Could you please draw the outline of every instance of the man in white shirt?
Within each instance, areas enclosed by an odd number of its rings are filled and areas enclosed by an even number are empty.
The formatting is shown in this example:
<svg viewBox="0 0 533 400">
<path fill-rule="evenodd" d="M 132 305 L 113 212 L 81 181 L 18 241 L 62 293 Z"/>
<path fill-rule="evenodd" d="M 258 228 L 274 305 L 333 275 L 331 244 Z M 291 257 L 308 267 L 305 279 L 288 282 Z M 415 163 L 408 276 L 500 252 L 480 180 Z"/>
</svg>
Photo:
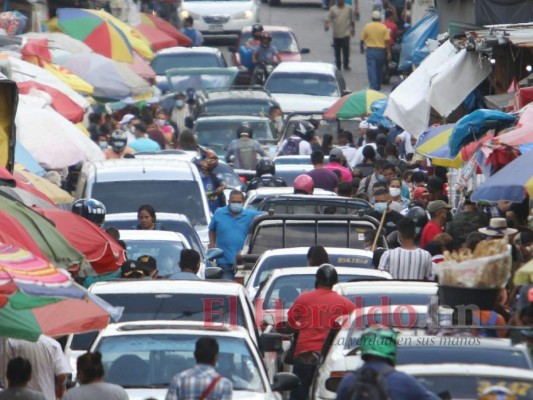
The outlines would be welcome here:
<svg viewBox="0 0 533 400">
<path fill-rule="evenodd" d="M 355 161 L 357 150 L 354 148 L 349 146 L 349 136 L 350 136 L 349 132 L 343 130 L 338 133 L 338 148 L 342 150 L 344 156 L 349 166 L 353 169 L 355 166 Z"/>
<path fill-rule="evenodd" d="M 412 135 L 408 132 L 404 130 L 404 131 L 397 136 L 395 140 L 397 145 L 400 149 L 400 156 L 405 158 L 407 154 L 414 154 L 415 152 L 412 142 Z"/>
<path fill-rule="evenodd" d="M 364 145 L 358 148 L 356 153 L 355 158 L 353 161 L 355 166 L 359 164 L 364 162 L 363 150 L 364 146 L 368 145 L 372 146 L 375 150 L 377 149 L 376 140 L 377 135 L 379 130 L 375 129 L 368 129 L 366 132 Z"/>
</svg>

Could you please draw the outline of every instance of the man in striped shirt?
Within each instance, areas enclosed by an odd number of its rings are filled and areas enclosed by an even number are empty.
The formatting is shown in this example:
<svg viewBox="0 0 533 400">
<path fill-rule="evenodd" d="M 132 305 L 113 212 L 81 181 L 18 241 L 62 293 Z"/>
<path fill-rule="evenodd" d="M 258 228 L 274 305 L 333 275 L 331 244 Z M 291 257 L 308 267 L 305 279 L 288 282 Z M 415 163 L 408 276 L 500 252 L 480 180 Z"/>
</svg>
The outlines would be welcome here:
<svg viewBox="0 0 533 400">
<path fill-rule="evenodd" d="M 409 218 L 405 217 L 398 222 L 398 240 L 401 246 L 394 249 L 385 251 L 380 259 L 379 270 L 383 270 L 388 272 L 392 275 L 393 279 L 404 280 L 433 280 L 431 253 L 416 247 L 415 243 L 416 231 L 415 222 Z"/>
</svg>

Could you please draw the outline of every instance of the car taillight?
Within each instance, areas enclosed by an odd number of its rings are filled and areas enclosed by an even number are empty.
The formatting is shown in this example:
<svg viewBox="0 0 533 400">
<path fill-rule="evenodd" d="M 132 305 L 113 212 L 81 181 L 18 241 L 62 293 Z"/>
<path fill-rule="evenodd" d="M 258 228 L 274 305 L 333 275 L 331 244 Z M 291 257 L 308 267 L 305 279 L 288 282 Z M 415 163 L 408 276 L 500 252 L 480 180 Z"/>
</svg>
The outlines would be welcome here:
<svg viewBox="0 0 533 400">
<path fill-rule="evenodd" d="M 242 183 L 247 183 L 247 180 L 245 176 L 240 176 L 239 179 L 240 179 Z"/>
<path fill-rule="evenodd" d="M 349 373 L 346 371 L 332 371 L 329 378 L 325 381 L 325 386 L 328 391 L 334 392 L 336 393 L 339 385 L 344 376 Z"/>
</svg>

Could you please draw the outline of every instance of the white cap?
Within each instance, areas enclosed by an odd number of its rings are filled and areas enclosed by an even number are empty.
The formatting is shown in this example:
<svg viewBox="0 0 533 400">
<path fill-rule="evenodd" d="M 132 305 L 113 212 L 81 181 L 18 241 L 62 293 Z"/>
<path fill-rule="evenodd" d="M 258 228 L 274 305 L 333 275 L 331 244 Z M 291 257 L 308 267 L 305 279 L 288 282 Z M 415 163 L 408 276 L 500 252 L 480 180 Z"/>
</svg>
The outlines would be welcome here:
<svg viewBox="0 0 533 400">
<path fill-rule="evenodd" d="M 359 129 L 376 129 L 378 128 L 374 125 L 370 123 L 366 120 L 362 120 L 359 125 Z"/>
<path fill-rule="evenodd" d="M 132 114 L 125 114 L 119 123 L 122 125 L 127 124 L 132 120 L 136 117 Z"/>
<path fill-rule="evenodd" d="M 374 10 L 371 15 L 371 18 L 374 20 L 381 20 L 381 12 L 378 10 Z"/>
</svg>

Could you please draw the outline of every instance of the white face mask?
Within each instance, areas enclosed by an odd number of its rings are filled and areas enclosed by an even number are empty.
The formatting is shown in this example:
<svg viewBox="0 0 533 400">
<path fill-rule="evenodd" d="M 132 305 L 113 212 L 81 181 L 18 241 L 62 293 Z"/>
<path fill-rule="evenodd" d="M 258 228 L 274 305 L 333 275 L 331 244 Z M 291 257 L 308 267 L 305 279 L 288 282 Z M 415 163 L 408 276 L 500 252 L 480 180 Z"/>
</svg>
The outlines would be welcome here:
<svg viewBox="0 0 533 400">
<path fill-rule="evenodd" d="M 401 189 L 399 188 L 394 188 L 392 187 L 388 189 L 390 194 L 393 198 L 396 197 L 400 196 L 401 192 Z"/>
<path fill-rule="evenodd" d="M 161 127 L 163 127 L 165 125 L 166 121 L 165 119 L 157 119 L 157 124 Z"/>
</svg>

